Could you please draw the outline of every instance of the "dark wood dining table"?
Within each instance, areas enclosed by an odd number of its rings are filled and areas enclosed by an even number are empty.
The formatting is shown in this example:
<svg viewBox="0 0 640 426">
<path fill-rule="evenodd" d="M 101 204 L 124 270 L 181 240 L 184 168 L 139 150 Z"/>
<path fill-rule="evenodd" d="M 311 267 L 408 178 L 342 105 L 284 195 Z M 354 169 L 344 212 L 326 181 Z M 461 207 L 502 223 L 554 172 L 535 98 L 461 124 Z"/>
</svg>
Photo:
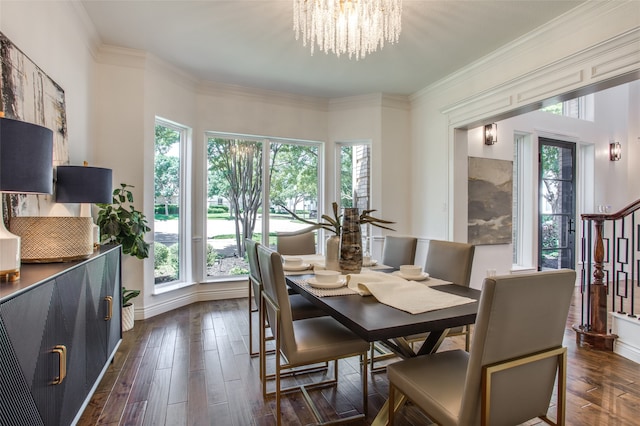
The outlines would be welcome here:
<svg viewBox="0 0 640 426">
<path fill-rule="evenodd" d="M 365 340 L 369 342 L 381 342 L 402 357 L 406 358 L 436 351 L 439 345 L 449 329 L 474 323 L 478 306 L 476 302 L 418 314 L 412 314 L 378 302 L 374 297 L 363 297 L 357 294 L 347 295 L 318 297 L 303 286 L 298 284 L 298 279 L 310 278 L 314 275 L 287 277 L 287 283 L 293 290 L 297 292 Z M 431 287 L 437 290 L 478 300 L 481 292 L 476 289 L 450 284 Z M 429 332 L 425 341 L 416 354 L 411 348 L 402 338 L 407 336 Z"/>
</svg>

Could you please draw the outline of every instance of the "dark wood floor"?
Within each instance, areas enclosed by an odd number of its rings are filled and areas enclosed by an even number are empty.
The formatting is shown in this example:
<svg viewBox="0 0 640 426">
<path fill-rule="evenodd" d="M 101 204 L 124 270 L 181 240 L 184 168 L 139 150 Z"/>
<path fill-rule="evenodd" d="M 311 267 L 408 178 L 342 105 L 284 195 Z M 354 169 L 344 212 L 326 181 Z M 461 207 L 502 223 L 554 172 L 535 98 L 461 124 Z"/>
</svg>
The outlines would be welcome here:
<svg viewBox="0 0 640 426">
<path fill-rule="evenodd" d="M 247 298 L 197 303 L 144 321 L 136 321 L 134 329 L 125 333 L 116 357 L 80 420 L 80 425 L 256 425 L 274 425 L 274 398 L 263 400 L 258 375 L 259 361 L 248 356 L 248 333 Z M 565 339 L 569 354 L 567 424 L 584 426 L 597 425 L 640 425 L 640 366 L 615 354 L 576 347 L 574 334 L 569 325 L 576 323 L 577 307 L 573 305 L 569 316 Z M 344 417 L 362 411 L 358 364 L 355 358 L 340 362 L 338 387 L 309 392 L 324 414 L 330 418 Z M 290 425 L 313 423 L 313 417 L 299 392 L 285 396 L 282 404 L 284 424 Z M 369 419 L 356 424 L 369 424 L 387 397 L 388 385 L 385 373 L 376 373 L 369 377 Z M 429 423 L 416 408 L 410 405 L 403 408 L 396 425 L 423 425 Z M 462 337 L 447 338 L 440 350 L 463 346 Z M 313 377 L 302 375 L 290 380 L 310 381 Z M 551 419 L 556 417 L 552 406 L 549 412 Z M 527 425 L 543 424 L 538 421 L 530 421 Z"/>
</svg>

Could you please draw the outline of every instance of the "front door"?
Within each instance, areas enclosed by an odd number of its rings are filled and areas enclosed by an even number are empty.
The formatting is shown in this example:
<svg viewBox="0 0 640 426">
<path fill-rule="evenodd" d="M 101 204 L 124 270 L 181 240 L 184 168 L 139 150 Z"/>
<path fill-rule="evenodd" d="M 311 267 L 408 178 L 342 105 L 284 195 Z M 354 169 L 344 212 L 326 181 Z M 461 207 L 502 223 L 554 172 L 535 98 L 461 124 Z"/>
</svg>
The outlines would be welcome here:
<svg viewBox="0 0 640 426">
<path fill-rule="evenodd" d="M 575 269 L 575 186 L 575 144 L 551 139 L 539 138 L 539 191 L 540 195 L 538 217 L 539 230 L 538 237 L 538 270 L 568 268 Z"/>
</svg>

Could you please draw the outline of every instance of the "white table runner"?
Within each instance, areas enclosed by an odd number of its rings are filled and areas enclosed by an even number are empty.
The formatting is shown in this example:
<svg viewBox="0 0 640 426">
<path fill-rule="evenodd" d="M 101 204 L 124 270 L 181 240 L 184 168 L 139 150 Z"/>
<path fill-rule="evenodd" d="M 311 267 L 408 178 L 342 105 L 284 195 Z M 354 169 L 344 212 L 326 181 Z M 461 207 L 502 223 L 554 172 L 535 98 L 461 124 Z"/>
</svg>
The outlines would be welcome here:
<svg viewBox="0 0 640 426">
<path fill-rule="evenodd" d="M 394 275 L 374 272 L 366 274 L 355 274 L 348 276 L 348 287 L 364 296 L 372 295 L 381 303 L 414 314 L 422 313 L 475 302 L 475 299 L 459 296 L 438 290 L 432 287 L 452 283 L 432 278 L 423 282 L 409 281 Z"/>
</svg>

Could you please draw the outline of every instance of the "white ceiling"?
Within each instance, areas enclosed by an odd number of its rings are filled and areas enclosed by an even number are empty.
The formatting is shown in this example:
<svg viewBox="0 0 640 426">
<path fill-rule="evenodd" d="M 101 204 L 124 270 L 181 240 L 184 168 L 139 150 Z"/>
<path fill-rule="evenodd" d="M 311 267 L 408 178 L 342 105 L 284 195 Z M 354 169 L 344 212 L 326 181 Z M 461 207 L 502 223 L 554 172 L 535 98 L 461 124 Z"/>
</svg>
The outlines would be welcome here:
<svg viewBox="0 0 640 426">
<path fill-rule="evenodd" d="M 480 0 L 464 1 L 454 0 L 438 1 L 404 0 L 402 30 L 398 44 L 389 45 L 359 61 L 316 51 L 311 57 L 309 46 L 303 47 L 301 40 L 296 40 L 292 27 L 292 0 L 210 0 L 200 1 L 178 0 L 81 0 L 87 13 L 94 24 L 103 43 L 147 51 L 203 80 L 319 97 L 341 97 L 381 92 L 389 94 L 410 95 L 579 5 L 582 1 L 515 0 L 485 1 Z"/>
</svg>

